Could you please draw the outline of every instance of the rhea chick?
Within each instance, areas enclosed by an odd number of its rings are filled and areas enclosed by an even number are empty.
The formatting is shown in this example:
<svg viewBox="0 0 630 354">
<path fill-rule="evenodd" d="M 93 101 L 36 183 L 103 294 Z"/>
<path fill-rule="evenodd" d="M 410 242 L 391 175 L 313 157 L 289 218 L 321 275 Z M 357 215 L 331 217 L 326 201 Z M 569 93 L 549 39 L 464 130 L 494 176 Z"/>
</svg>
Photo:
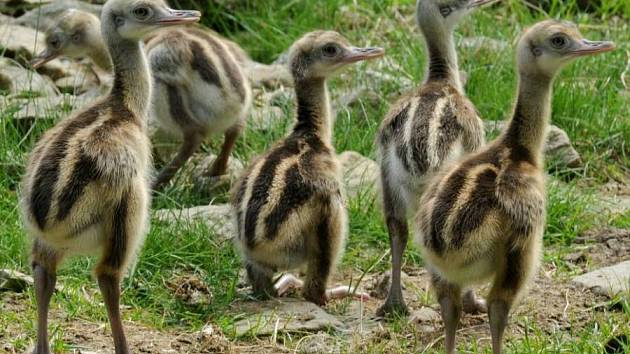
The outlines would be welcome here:
<svg viewBox="0 0 630 354">
<path fill-rule="evenodd" d="M 169 134 L 181 139 L 182 143 L 176 156 L 160 171 L 153 184 L 153 188 L 157 189 L 169 182 L 208 136 L 224 134 L 225 138 L 221 150 L 208 172 L 208 176 L 219 176 L 225 174 L 230 155 L 244 126 L 251 107 L 252 97 L 251 86 L 243 63 L 249 60 L 245 52 L 234 43 L 200 27 L 180 27 L 161 30 L 146 38 L 146 52 L 151 70 L 153 84 L 151 122 Z M 32 61 L 33 67 L 37 68 L 58 56 L 67 56 L 72 58 L 89 57 L 101 68 L 110 71 L 111 61 L 102 37 L 98 32 L 99 20 L 86 11 L 69 10 L 63 16 L 59 25 L 48 32 L 46 49 Z"/>
<path fill-rule="evenodd" d="M 382 56 L 385 52 L 380 48 L 355 48 L 339 33 L 328 31 L 317 31 L 306 34 L 291 47 L 289 64 L 295 84 L 297 100 L 297 121 L 289 135 L 277 143 L 249 167 L 234 187 L 232 195 L 232 203 L 238 235 L 236 243 L 242 254 L 249 280 L 256 295 L 263 297 L 278 295 L 272 279 L 275 272 L 306 266 L 307 270 L 303 293 L 305 299 L 320 305 L 327 303 L 326 287 L 331 272 L 342 252 L 347 231 L 347 215 L 340 178 L 340 168 L 332 142 L 333 118 L 331 114 L 326 80 L 341 68 L 353 63 Z"/>
<path fill-rule="evenodd" d="M 252 103 L 252 85 L 261 85 L 273 79 L 287 83 L 291 81 L 286 69 L 277 65 L 266 65 L 255 62 L 236 44 L 211 31 L 197 25 L 160 30 L 146 39 L 146 50 L 154 81 L 152 123 L 167 133 L 181 140 L 182 144 L 176 156 L 164 168 L 155 179 L 154 188 L 159 188 L 169 182 L 208 136 L 224 135 L 224 142 L 216 159 L 208 171 L 208 176 L 219 176 L 225 174 L 228 162 L 238 137 L 244 127 Z M 62 17 L 58 25 L 47 32 L 47 48 L 32 61 L 33 68 L 37 68 L 49 61 L 60 56 L 67 56 L 71 58 L 90 57 L 97 66 L 106 71 L 111 71 L 111 62 L 99 30 L 99 21 L 93 14 L 79 10 L 68 10 Z"/>
<path fill-rule="evenodd" d="M 146 120 L 149 108 L 152 86 L 147 63 L 141 45 L 141 38 L 162 26 L 199 21 L 200 12 L 171 10 L 162 0 L 110 0 L 103 7 L 101 21 L 101 32 L 112 58 L 114 69 L 114 82 L 110 93 L 83 110 L 69 117 L 44 134 L 31 153 L 23 183 L 20 204 L 26 230 L 34 239 L 32 258 L 38 314 L 36 354 L 49 353 L 47 329 L 49 303 L 55 286 L 57 267 L 64 258 L 77 254 L 95 254 L 101 256 L 95 271 L 107 310 L 117 354 L 129 353 L 123 329 L 119 307 L 120 289 L 119 284 L 126 270 L 134 261 L 148 228 L 150 198 L 149 185 L 151 162 L 149 141 L 146 134 Z"/>
<path fill-rule="evenodd" d="M 578 57 L 613 50 L 614 44 L 610 42 L 594 42 L 583 39 L 574 24 L 549 20 L 537 24 L 524 32 L 517 45 L 517 62 L 519 78 L 518 95 L 512 118 L 504 132 L 491 144 L 447 169 L 433 180 L 419 203 L 420 208 L 415 219 L 416 236 L 433 276 L 433 283 L 442 311 L 445 328 L 445 347 L 447 353 L 454 353 L 455 333 L 460 317 L 462 288 L 489 280 L 493 283 L 487 299 L 493 350 L 495 354 L 501 353 L 502 338 L 510 310 L 537 269 L 545 223 L 545 195 L 543 151 L 551 110 L 552 87 L 555 75 L 564 66 Z"/>
<path fill-rule="evenodd" d="M 426 78 L 421 87 L 402 98 L 390 109 L 381 126 L 377 141 L 381 174 L 381 184 L 383 208 L 390 239 L 392 266 L 391 284 L 386 302 L 377 310 L 377 315 L 382 316 L 394 313 L 407 314 L 408 310 L 403 297 L 401 285 L 401 270 L 403 255 L 408 239 L 408 218 L 410 212 L 417 210 L 417 200 L 431 177 L 447 162 L 478 149 L 485 143 L 483 124 L 474 106 L 466 97 L 460 81 L 457 57 L 453 36 L 454 29 L 459 21 L 474 9 L 493 0 L 418 0 L 416 10 L 417 23 L 425 37 L 429 58 Z M 483 311 L 483 304 L 476 301 L 473 292 L 466 295 L 467 312 Z"/>
<path fill-rule="evenodd" d="M 87 57 L 97 66 L 104 71 L 109 72 L 113 69 L 109 53 L 100 31 L 101 25 L 98 17 L 88 12 L 74 9 L 71 9 L 64 12 L 59 18 L 57 25 L 47 30 L 46 37 L 46 48 L 31 61 L 31 65 L 36 69 L 42 66 L 52 60 L 63 56 L 75 59 Z"/>
</svg>

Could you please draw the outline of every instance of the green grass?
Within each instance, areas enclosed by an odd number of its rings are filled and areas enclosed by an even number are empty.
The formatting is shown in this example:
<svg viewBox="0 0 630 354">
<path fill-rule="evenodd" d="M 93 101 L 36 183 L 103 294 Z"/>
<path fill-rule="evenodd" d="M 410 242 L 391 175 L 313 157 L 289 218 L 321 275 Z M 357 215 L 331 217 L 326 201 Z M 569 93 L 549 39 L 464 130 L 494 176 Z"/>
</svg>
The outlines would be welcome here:
<svg viewBox="0 0 630 354">
<path fill-rule="evenodd" d="M 404 89 L 403 78 L 419 83 L 422 79 L 426 60 L 422 40 L 413 26 L 411 0 L 363 1 L 337 0 L 309 1 L 242 1 L 226 15 L 220 6 L 204 9 L 206 22 L 242 45 L 254 58 L 263 62 L 272 62 L 305 32 L 317 29 L 334 29 L 344 34 L 356 45 L 380 45 L 387 49 L 387 64 L 376 62 L 359 65 L 331 83 L 332 96 L 336 97 L 359 86 L 369 87 L 380 99 L 375 107 L 366 100 L 352 108 L 340 110 L 335 127 L 335 144 L 338 151 L 353 150 L 374 158 L 374 136 L 389 105 Z M 586 163 L 584 168 L 572 172 L 579 177 L 569 182 L 554 181 L 548 185 L 548 221 L 544 244 L 570 248 L 574 238 L 583 231 L 603 225 L 630 228 L 630 215 L 596 215 L 591 207 L 598 185 L 610 180 L 627 183 L 630 172 L 630 96 L 621 79 L 624 74 L 628 83 L 628 56 L 630 39 L 629 2 L 603 0 L 596 13 L 588 15 L 576 12 L 576 2 L 550 0 L 549 17 L 566 19 L 579 23 L 583 34 L 590 39 L 612 39 L 619 45 L 616 51 L 576 62 L 559 76 L 555 85 L 552 122 L 566 130 Z M 132 307 L 125 311 L 125 317 L 161 329 L 183 328 L 198 329 L 209 320 L 222 326 L 228 333 L 234 318 L 224 312 L 239 296 L 236 289 L 241 269 L 239 259 L 229 243 L 214 243 L 212 230 L 201 224 L 171 225 L 154 221 L 135 271 L 124 283 L 123 303 Z M 468 94 L 484 119 L 499 120 L 509 116 L 516 84 L 512 44 L 526 26 L 548 17 L 543 11 L 529 9 L 521 1 L 508 0 L 478 12 L 462 24 L 456 34 L 457 38 L 483 36 L 506 41 L 509 49 L 503 52 L 459 50 L 461 68 L 469 73 Z M 28 129 L 16 126 L 10 118 L 15 112 L 9 109 L 1 112 L 0 129 L 0 268 L 13 268 L 29 273 L 28 242 L 21 228 L 17 203 L 19 183 L 30 149 L 52 122 L 43 119 Z M 615 333 L 630 332 L 630 311 L 627 305 L 613 315 L 594 312 L 592 320 L 580 330 L 557 330 L 550 334 L 530 318 L 513 319 L 527 331 L 520 339 L 509 339 L 506 350 L 511 353 L 600 353 L 605 342 Z M 389 269 L 388 238 L 378 202 L 368 194 L 349 201 L 350 235 L 342 267 L 358 274 L 368 270 L 383 271 Z M 89 271 L 95 260 L 78 258 L 69 262 L 60 272 L 60 280 L 69 289 L 56 296 L 53 306 L 64 310 L 69 318 L 77 317 L 93 321 L 106 321 L 102 307 L 86 299 L 81 289 L 99 296 Z M 180 271 L 194 273 L 207 283 L 213 298 L 212 306 L 190 306 L 175 298 L 164 284 Z M 402 318 L 389 325 L 392 339 L 367 341 L 360 346 L 364 352 L 424 350 L 427 345 Z M 285 134 L 291 123 L 288 119 L 278 121 L 268 132 L 249 129 L 238 142 L 235 156 L 245 162 L 260 153 Z M 175 184 L 154 199 L 154 209 L 185 207 L 228 200 L 225 192 L 203 197 L 188 188 Z M 24 316 L 0 313 L 0 337 L 4 324 L 22 320 L 29 338 L 19 337 L 11 343 L 23 350 L 33 337 L 35 312 L 31 310 Z M 487 342 L 481 343 L 460 343 L 460 350 L 469 353 L 487 353 Z M 423 265 L 419 251 L 412 246 L 406 254 L 407 265 Z M 56 326 L 52 335 L 55 348 L 68 350 L 61 340 L 63 328 Z M 391 81 L 376 79 L 369 70 L 378 70 L 393 77 Z M 546 254 L 546 261 L 563 262 L 557 254 Z M 438 352 L 442 343 L 438 342 L 426 352 Z M 282 108 L 289 117 L 294 107 L 288 105 Z M 220 141 L 205 147 L 215 152 Z M 33 94 L 26 92 L 21 95 L 28 99 Z"/>
</svg>

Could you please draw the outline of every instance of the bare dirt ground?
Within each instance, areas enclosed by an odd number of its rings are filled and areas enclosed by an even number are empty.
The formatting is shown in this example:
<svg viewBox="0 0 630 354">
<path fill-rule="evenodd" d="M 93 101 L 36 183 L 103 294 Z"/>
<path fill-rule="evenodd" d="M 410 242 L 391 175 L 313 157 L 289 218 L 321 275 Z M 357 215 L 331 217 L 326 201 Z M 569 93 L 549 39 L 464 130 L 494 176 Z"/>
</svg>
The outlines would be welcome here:
<svg viewBox="0 0 630 354">
<path fill-rule="evenodd" d="M 373 296 L 362 304 L 355 300 L 336 301 L 328 305 L 326 310 L 340 320 L 346 329 L 338 335 L 297 333 L 288 341 L 286 335 L 274 342 L 269 337 L 249 338 L 231 341 L 215 326 L 211 325 L 198 332 L 182 329 L 159 331 L 142 324 L 129 321 L 125 323 L 129 343 L 135 353 L 278 353 L 299 351 L 312 352 L 338 350 L 341 343 L 348 343 L 356 352 L 375 343 L 389 340 L 397 336 L 411 335 L 404 331 L 415 331 L 414 336 L 428 347 L 440 345 L 442 331 L 441 320 L 434 316 L 439 309 L 429 292 L 429 276 L 425 269 L 408 267 L 404 269 L 405 296 L 412 311 L 422 309 L 431 315 L 417 318 L 412 313 L 408 328 L 401 331 L 392 329 L 389 323 L 374 318 L 374 313 L 383 300 L 383 274 L 367 274 L 361 287 Z M 607 298 L 573 286 L 567 276 L 558 276 L 558 270 L 553 263 L 545 263 L 541 268 L 529 291 L 513 314 L 508 336 L 513 338 L 525 336 L 524 320 L 535 323 L 547 333 L 562 331 L 577 331 L 592 320 L 594 308 L 615 312 L 614 308 L 609 307 Z M 578 248 L 565 256 L 565 260 L 576 273 L 613 264 L 630 259 L 630 230 L 605 229 L 587 233 L 577 239 Z M 108 325 L 88 321 L 59 309 L 51 311 L 51 328 L 63 327 L 63 341 L 76 353 L 112 353 L 112 344 Z M 9 324 L 5 330 L 0 332 L 0 343 L 5 343 L 2 337 L 11 338 L 24 337 L 23 329 L 28 317 L 34 315 L 33 305 L 25 294 L 3 292 L 0 296 L 0 310 L 15 313 L 17 318 L 23 320 Z M 488 345 L 490 338 L 486 314 L 464 315 L 458 337 L 476 341 L 481 345 Z M 11 346 L 4 345 L 0 349 L 1 353 L 17 353 Z"/>
</svg>

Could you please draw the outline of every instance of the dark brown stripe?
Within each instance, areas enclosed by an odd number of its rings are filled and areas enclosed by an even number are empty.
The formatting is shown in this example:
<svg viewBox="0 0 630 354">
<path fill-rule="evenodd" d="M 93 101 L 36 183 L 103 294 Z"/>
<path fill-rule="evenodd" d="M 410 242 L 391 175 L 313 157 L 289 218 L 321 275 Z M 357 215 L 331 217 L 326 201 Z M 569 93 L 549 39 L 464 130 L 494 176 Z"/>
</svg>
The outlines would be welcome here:
<svg viewBox="0 0 630 354">
<path fill-rule="evenodd" d="M 174 75 L 183 64 L 179 58 L 173 55 L 166 55 L 158 51 L 152 54 L 153 48 L 149 53 L 150 64 L 151 70 L 154 74 L 158 74 L 162 73 L 170 75 Z"/>
<path fill-rule="evenodd" d="M 439 166 L 441 166 L 444 161 L 449 155 L 453 147 L 453 145 L 459 138 L 462 132 L 462 126 L 458 123 L 457 117 L 451 104 L 447 104 L 441 117 L 440 122 L 440 127 L 438 131 L 438 136 L 435 147 L 439 160 Z"/>
<path fill-rule="evenodd" d="M 528 124 L 527 118 L 522 111 L 522 106 L 520 102 L 517 102 L 513 118 L 509 125 L 504 138 L 502 142 L 510 148 L 510 159 L 516 162 L 524 161 L 526 162 L 533 163 L 533 159 L 532 154 L 521 142 L 528 137 L 523 137 L 522 126 Z"/>
<path fill-rule="evenodd" d="M 330 226 L 330 219 L 331 217 L 329 209 L 328 211 L 329 205 L 321 216 L 321 220 L 317 227 L 317 241 L 319 250 L 319 254 L 317 256 L 317 267 L 318 265 L 317 274 L 321 282 L 321 286 L 325 288 L 331 268 L 333 255 L 331 253 L 332 236 Z"/>
<path fill-rule="evenodd" d="M 262 207 L 268 202 L 269 193 L 269 189 L 273 181 L 278 164 L 283 160 L 299 153 L 299 145 L 297 140 L 293 139 L 289 139 L 280 146 L 271 151 L 264 161 L 259 173 L 254 183 L 251 196 L 248 201 L 245 219 L 245 237 L 250 248 L 255 246 L 255 239 L 256 223 Z"/>
<path fill-rule="evenodd" d="M 429 62 L 429 66 L 428 81 L 439 80 L 444 80 L 450 78 L 450 69 L 448 63 L 439 49 L 428 41 Z"/>
<path fill-rule="evenodd" d="M 522 250 L 517 247 L 508 250 L 506 261 L 506 269 L 504 273 L 504 277 L 500 285 L 505 289 L 515 290 L 522 286 L 523 276 L 523 257 Z"/>
<path fill-rule="evenodd" d="M 407 163 L 412 167 L 409 171 L 416 175 L 422 175 L 429 169 L 428 156 L 428 149 L 429 129 L 430 123 L 432 119 L 440 119 L 440 117 L 435 115 L 435 110 L 438 100 L 444 96 L 441 91 L 429 91 L 423 93 L 416 111 L 412 118 L 412 129 L 411 140 L 408 147 L 412 152 L 413 161 Z"/>
<path fill-rule="evenodd" d="M 439 193 L 435 201 L 430 222 L 430 236 L 426 240 L 426 246 L 430 248 L 440 255 L 445 250 L 445 243 L 443 235 L 447 219 L 456 201 L 459 196 L 466 179 L 467 170 L 463 168 L 459 168 L 451 175 L 445 183 L 443 190 Z"/>
<path fill-rule="evenodd" d="M 60 221 L 64 220 L 70 213 L 71 209 L 82 194 L 86 186 L 91 182 L 99 178 L 100 176 L 98 169 L 96 160 L 82 153 L 78 160 L 74 165 L 74 169 L 68 183 L 60 194 L 58 201 L 57 220 Z"/>
<path fill-rule="evenodd" d="M 184 105 L 183 99 L 178 90 L 175 86 L 169 84 L 161 80 L 156 80 L 161 84 L 165 86 L 167 90 L 169 109 L 170 114 L 174 121 L 181 127 L 186 131 L 187 130 L 194 129 L 197 125 L 190 116 L 187 111 Z"/>
<path fill-rule="evenodd" d="M 271 240 L 275 238 L 279 228 L 287 219 L 291 213 L 304 204 L 312 197 L 315 191 L 311 186 L 305 183 L 298 169 L 298 162 L 289 167 L 284 176 L 285 185 L 282 194 L 278 203 L 271 213 L 265 218 L 266 230 L 266 237 Z"/>
<path fill-rule="evenodd" d="M 50 209 L 54 192 L 54 188 L 57 183 L 59 176 L 59 167 L 61 161 L 67 154 L 68 143 L 73 136 L 80 130 L 92 124 L 99 116 L 103 108 L 104 104 L 99 104 L 71 119 L 69 123 L 59 134 L 41 160 L 39 167 L 35 173 L 36 177 L 32 188 L 30 200 L 30 209 L 41 231 L 45 228 L 46 222 Z"/>
<path fill-rule="evenodd" d="M 124 264 L 127 251 L 128 240 L 129 236 L 127 227 L 128 227 L 128 197 L 126 194 L 121 200 L 119 204 L 115 207 L 112 220 L 112 233 L 103 262 L 105 264 L 114 269 L 120 269 Z"/>
<path fill-rule="evenodd" d="M 221 82 L 220 77 L 216 69 L 213 65 L 211 60 L 205 54 L 202 47 L 198 42 L 194 41 L 190 41 L 190 48 L 193 56 L 191 64 L 192 69 L 198 72 L 202 79 L 203 80 L 208 83 L 216 86 L 222 88 L 223 86 Z"/>
<path fill-rule="evenodd" d="M 403 134 L 404 130 L 404 126 L 407 119 L 409 119 L 408 116 L 411 103 L 406 103 L 403 109 L 385 126 L 383 128 L 380 134 L 381 142 L 385 142 L 394 137 L 395 136 Z"/>
<path fill-rule="evenodd" d="M 224 71 L 227 75 L 231 84 L 237 91 L 242 100 L 246 95 L 244 83 L 244 79 L 235 62 L 230 57 L 228 60 L 228 55 L 225 49 L 215 38 L 200 30 L 194 29 L 190 29 L 188 32 L 201 39 L 206 41 L 212 48 L 221 61 L 222 67 Z"/>
<path fill-rule="evenodd" d="M 459 210 L 454 220 L 452 231 L 451 248 L 459 248 L 464 244 L 466 239 L 469 234 L 481 226 L 489 212 L 497 207 L 497 201 L 495 197 L 495 183 L 497 175 L 495 171 L 488 169 L 479 174 L 475 182 L 475 187 L 468 200 Z"/>
<path fill-rule="evenodd" d="M 233 199 L 232 204 L 236 211 L 237 234 L 239 238 L 243 239 L 242 221 L 243 215 L 242 208 L 241 208 L 244 196 L 247 188 L 248 176 L 243 176 L 238 189 Z"/>
</svg>

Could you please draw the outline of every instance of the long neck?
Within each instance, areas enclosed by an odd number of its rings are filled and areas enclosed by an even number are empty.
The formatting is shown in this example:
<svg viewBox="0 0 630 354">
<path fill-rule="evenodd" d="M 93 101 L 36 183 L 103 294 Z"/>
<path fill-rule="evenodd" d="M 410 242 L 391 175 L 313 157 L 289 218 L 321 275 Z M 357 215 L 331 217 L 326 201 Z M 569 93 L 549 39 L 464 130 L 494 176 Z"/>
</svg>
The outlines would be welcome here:
<svg viewBox="0 0 630 354">
<path fill-rule="evenodd" d="M 331 117 L 328 91 L 325 79 L 309 79 L 296 82 L 295 88 L 296 92 L 298 108 L 297 109 L 297 123 L 293 131 L 308 131 L 313 132 L 319 136 L 324 142 L 332 142 L 332 127 L 333 123 Z"/>
<path fill-rule="evenodd" d="M 108 72 L 112 72 L 113 66 L 111 58 L 106 46 L 104 42 L 100 41 L 93 45 L 93 50 L 90 51 L 89 56 L 92 61 L 100 68 Z"/>
<path fill-rule="evenodd" d="M 545 75 L 533 75 L 521 72 L 518 88 L 518 96 L 513 115 L 505 134 L 505 143 L 515 152 L 524 159 L 536 164 L 542 164 L 543 160 L 543 150 L 547 132 L 551 111 L 551 96 L 553 81 L 553 77 Z"/>
<path fill-rule="evenodd" d="M 151 93 L 151 83 L 149 71 L 145 57 L 140 42 L 127 40 L 120 38 L 109 38 L 108 45 L 114 68 L 114 82 L 111 95 L 121 99 L 128 108 L 139 118 L 144 119 L 148 110 Z"/>
<path fill-rule="evenodd" d="M 452 31 L 445 29 L 441 26 L 425 26 L 422 30 L 426 39 L 426 45 L 429 56 L 428 67 L 428 72 L 426 76 L 426 81 L 446 80 L 461 91 L 462 89 L 459 74 L 458 60 Z"/>
</svg>

